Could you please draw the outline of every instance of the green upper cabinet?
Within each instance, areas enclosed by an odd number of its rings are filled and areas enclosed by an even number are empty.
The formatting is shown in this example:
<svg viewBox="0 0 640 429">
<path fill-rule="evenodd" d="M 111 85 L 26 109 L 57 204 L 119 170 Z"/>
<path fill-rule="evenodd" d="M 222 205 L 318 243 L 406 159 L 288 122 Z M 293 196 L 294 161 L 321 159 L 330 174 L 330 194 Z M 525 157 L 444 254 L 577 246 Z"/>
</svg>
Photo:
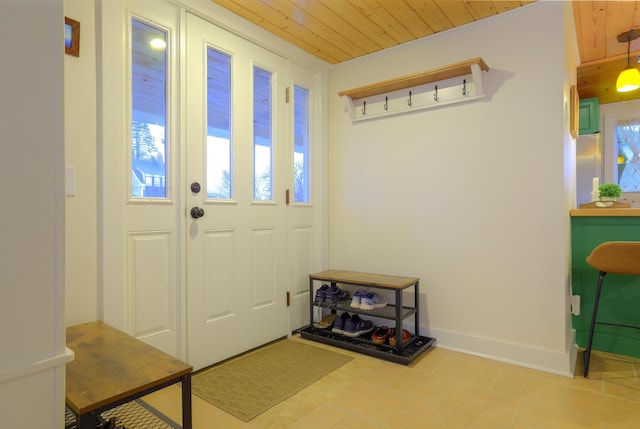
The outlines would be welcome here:
<svg viewBox="0 0 640 429">
<path fill-rule="evenodd" d="M 591 134 L 599 131 L 599 106 L 598 97 L 580 100 L 579 107 L 579 134 Z"/>
</svg>

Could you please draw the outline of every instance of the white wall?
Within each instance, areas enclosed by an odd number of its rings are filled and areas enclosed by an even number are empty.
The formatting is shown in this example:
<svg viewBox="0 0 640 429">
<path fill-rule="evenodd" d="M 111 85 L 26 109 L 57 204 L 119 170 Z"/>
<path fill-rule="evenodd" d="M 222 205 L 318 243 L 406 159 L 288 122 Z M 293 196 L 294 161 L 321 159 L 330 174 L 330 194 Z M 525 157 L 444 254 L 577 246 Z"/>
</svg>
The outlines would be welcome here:
<svg viewBox="0 0 640 429">
<path fill-rule="evenodd" d="M 565 109 L 570 83 L 575 81 L 575 60 L 566 58 L 567 21 L 572 21 L 570 10 L 561 2 L 546 2 L 529 6 L 391 50 L 335 66 L 330 77 L 330 145 L 329 150 L 330 266 L 336 268 L 421 277 L 421 306 L 420 323 L 422 332 L 437 339 L 440 345 L 560 373 L 570 374 L 570 327 L 568 321 L 569 229 L 568 214 L 572 175 L 566 171 L 572 149 Z M 352 124 L 336 92 L 477 57 L 482 57 L 488 65 L 488 97 L 480 101 Z"/>
<path fill-rule="evenodd" d="M 95 39 L 95 7 L 93 1 L 79 0 L 64 0 L 64 12 L 66 16 L 80 22 L 80 56 L 76 57 L 68 55 L 64 55 L 65 83 L 65 166 L 75 168 L 75 195 L 65 197 L 66 210 L 66 325 L 70 326 L 98 319 L 97 252 L 97 170 L 96 111 L 96 62 Z"/>
<path fill-rule="evenodd" d="M 0 158 L 1 202 L 0 282 L 3 297 L 0 301 L 0 341 L 2 345 L 2 356 L 0 360 L 0 426 L 8 428 L 63 428 L 65 364 L 71 356 L 65 351 L 64 306 L 64 220 L 63 71 L 63 13 L 62 0 L 3 1 L 0 17 L 0 37 L 4 42 L 0 88 L 0 127 L 3 154 Z"/>
<path fill-rule="evenodd" d="M 566 41 L 574 26 L 566 24 L 570 8 L 560 2 L 540 2 L 466 27 L 439 34 L 398 49 L 335 66 L 330 79 L 329 216 L 330 229 L 330 267 L 420 276 L 422 292 L 421 323 L 424 332 L 437 338 L 438 344 L 566 374 L 572 340 L 568 315 L 569 211 L 571 202 L 573 141 L 569 138 L 565 114 L 569 85 L 575 82 L 575 48 Z M 100 317 L 100 295 L 96 281 L 96 204 L 93 192 L 97 184 L 95 135 L 95 63 L 93 1 L 64 0 L 65 14 L 82 22 L 81 58 L 65 58 L 66 81 L 74 81 L 65 93 L 67 125 L 65 164 L 76 167 L 77 195 L 66 199 L 68 215 L 67 250 L 67 324 L 74 324 Z M 336 92 L 476 57 L 482 56 L 490 67 L 488 98 L 478 102 L 352 125 Z M 222 26 L 246 34 L 249 39 L 264 42 L 277 51 L 287 52 L 286 46 L 206 0 L 186 0 L 204 15 L 211 13 Z M 309 68 L 322 68 L 322 64 L 308 63 Z M 293 51 L 294 61 L 305 56 Z"/>
</svg>

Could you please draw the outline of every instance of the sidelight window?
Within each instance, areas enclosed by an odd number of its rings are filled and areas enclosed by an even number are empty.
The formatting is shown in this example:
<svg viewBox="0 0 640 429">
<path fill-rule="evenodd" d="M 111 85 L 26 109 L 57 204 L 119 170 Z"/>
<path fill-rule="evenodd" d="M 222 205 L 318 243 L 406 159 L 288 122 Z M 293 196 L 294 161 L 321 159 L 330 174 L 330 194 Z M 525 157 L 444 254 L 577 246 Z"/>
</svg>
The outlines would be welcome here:
<svg viewBox="0 0 640 429">
<path fill-rule="evenodd" d="M 273 155 L 272 132 L 273 115 L 272 112 L 272 73 L 258 67 L 254 66 L 253 81 L 253 134 L 254 142 L 253 146 L 254 164 L 254 199 L 257 200 L 269 201 L 273 199 Z"/>
<path fill-rule="evenodd" d="M 206 157 L 206 171 L 207 197 L 215 199 L 230 199 L 232 195 L 233 184 L 232 165 L 231 105 L 231 56 L 209 47 L 207 53 L 207 134 Z"/>
<path fill-rule="evenodd" d="M 131 25 L 131 151 L 131 196 L 135 198 L 167 198 L 167 126 L 167 57 L 166 48 L 168 32 L 133 18 Z"/>
<path fill-rule="evenodd" d="M 299 203 L 305 203 L 310 202 L 309 189 L 310 167 L 310 150 L 309 137 L 310 133 L 309 126 L 310 121 L 309 106 L 309 90 L 295 84 L 294 89 L 294 188 L 294 202 Z"/>
</svg>

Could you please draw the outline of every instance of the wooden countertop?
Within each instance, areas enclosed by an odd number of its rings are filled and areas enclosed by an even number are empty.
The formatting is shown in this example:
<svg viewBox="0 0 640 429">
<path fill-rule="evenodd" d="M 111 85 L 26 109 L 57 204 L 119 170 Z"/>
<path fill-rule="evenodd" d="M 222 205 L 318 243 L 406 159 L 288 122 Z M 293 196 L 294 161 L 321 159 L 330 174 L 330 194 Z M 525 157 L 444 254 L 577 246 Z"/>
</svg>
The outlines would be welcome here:
<svg viewBox="0 0 640 429">
<path fill-rule="evenodd" d="M 579 209 L 574 209 L 570 210 L 570 216 L 574 217 L 583 216 L 612 217 L 621 217 L 640 216 L 640 208 L 583 208 Z"/>
</svg>

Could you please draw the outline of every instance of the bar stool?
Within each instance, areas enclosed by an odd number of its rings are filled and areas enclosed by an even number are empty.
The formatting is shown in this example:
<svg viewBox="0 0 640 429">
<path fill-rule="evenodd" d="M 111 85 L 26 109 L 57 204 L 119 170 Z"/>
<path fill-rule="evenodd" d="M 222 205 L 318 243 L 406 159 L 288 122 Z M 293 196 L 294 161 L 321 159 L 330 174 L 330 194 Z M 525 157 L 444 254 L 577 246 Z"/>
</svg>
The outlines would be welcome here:
<svg viewBox="0 0 640 429">
<path fill-rule="evenodd" d="M 620 241 L 609 241 L 601 244 L 596 247 L 587 258 L 586 262 L 591 266 L 599 271 L 593 311 L 590 327 L 588 343 L 587 347 L 583 354 L 584 377 L 587 377 L 592 346 L 595 324 L 623 327 L 635 329 L 640 329 L 640 327 L 606 322 L 596 322 L 596 318 L 603 280 L 607 273 L 611 273 L 635 275 L 640 275 L 640 242 Z"/>
</svg>

